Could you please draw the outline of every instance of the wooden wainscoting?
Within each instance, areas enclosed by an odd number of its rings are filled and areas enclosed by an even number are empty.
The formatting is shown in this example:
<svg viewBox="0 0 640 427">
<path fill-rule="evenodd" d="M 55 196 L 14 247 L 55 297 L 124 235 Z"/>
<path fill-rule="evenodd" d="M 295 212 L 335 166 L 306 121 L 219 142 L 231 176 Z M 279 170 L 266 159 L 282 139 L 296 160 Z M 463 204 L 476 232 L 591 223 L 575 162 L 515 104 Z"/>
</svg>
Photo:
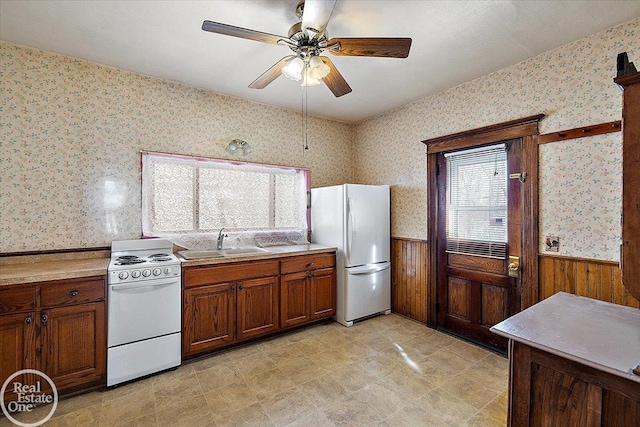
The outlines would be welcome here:
<svg viewBox="0 0 640 427">
<path fill-rule="evenodd" d="M 539 257 L 539 299 L 542 300 L 556 293 L 561 291 L 630 307 L 640 308 L 640 302 L 632 296 L 622 284 L 621 277 L 621 270 L 616 262 L 548 255 L 541 255 Z"/>
<path fill-rule="evenodd" d="M 422 240 L 392 237 L 391 242 L 392 270 L 392 311 L 423 323 L 427 322 L 427 318 L 428 263 L 428 241 Z"/>
</svg>

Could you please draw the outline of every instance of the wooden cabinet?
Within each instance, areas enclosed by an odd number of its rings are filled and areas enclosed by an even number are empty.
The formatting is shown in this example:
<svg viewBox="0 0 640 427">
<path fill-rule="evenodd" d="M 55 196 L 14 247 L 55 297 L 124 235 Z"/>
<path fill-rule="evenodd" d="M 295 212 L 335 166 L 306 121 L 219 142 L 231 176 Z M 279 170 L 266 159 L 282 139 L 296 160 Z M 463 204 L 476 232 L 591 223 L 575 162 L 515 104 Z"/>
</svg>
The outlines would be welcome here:
<svg viewBox="0 0 640 427">
<path fill-rule="evenodd" d="M 640 182 L 640 71 L 632 74 L 619 77 L 615 79 L 616 83 L 623 87 L 622 134 L 623 177 L 622 181 L 622 239 L 621 258 L 622 280 L 624 285 L 635 298 L 640 299 L 640 232 Z"/>
<path fill-rule="evenodd" d="M 310 283 L 307 272 L 299 272 L 286 274 L 281 276 L 281 316 L 280 321 L 282 329 L 306 323 L 310 321 Z"/>
<path fill-rule="evenodd" d="M 509 426 L 637 426 L 640 421 L 640 384 L 566 359 L 515 341 L 510 349 L 511 377 L 511 387 L 509 403 Z"/>
<path fill-rule="evenodd" d="M 183 343 L 183 354 L 196 354 L 232 343 L 235 338 L 235 285 L 228 283 L 205 286 L 185 290 L 184 294 Z"/>
<path fill-rule="evenodd" d="M 35 316 L 35 312 L 23 312 L 25 313 L 0 315 L 0 342 L 2 349 L 0 353 L 0 381 L 3 384 L 9 376 L 22 369 L 36 367 L 36 330 L 34 320 Z M 15 394 L 8 390 L 5 393 L 6 397 L 5 402 L 16 400 Z M 29 383 L 28 379 L 23 375 L 14 379 L 24 384 Z"/>
<path fill-rule="evenodd" d="M 40 318 L 42 325 L 42 366 L 58 389 L 66 389 L 89 383 L 102 378 L 105 371 L 106 362 L 105 331 L 105 307 L 103 302 L 59 307 L 41 311 Z"/>
<path fill-rule="evenodd" d="M 335 254 L 314 255 L 295 257 L 282 261 L 281 270 L 280 305 L 281 303 L 280 322 L 282 329 L 307 323 L 316 320 L 330 317 L 335 314 L 336 298 Z"/>
<path fill-rule="evenodd" d="M 237 340 L 242 340 L 270 333 L 275 331 L 279 328 L 278 317 L 279 310 L 278 299 L 278 279 L 276 275 L 271 277 L 249 280 L 245 280 L 238 283 L 237 294 L 237 323 L 236 336 Z"/>
<path fill-rule="evenodd" d="M 0 382 L 4 382 L 10 375 L 21 369 L 37 369 L 50 376 L 60 393 L 77 390 L 104 382 L 106 366 L 105 280 L 101 277 L 94 277 L 10 286 L 0 290 L 0 342 L 2 346 L 0 369 Z"/>
<path fill-rule="evenodd" d="M 332 317 L 336 310 L 336 287 L 335 252 L 299 256 L 285 257 L 281 259 L 239 262 L 200 266 L 187 266 L 183 268 L 183 357 L 188 358 L 243 341 L 272 334 L 280 330 Z"/>
<path fill-rule="evenodd" d="M 183 356 L 188 357 L 228 345 L 238 341 L 268 334 L 278 329 L 278 285 L 279 261 L 259 261 L 197 267 L 186 267 L 183 272 L 184 297 L 183 316 Z"/>
<path fill-rule="evenodd" d="M 492 327 L 492 331 L 509 339 L 509 384 L 508 425 L 512 427 L 563 426 L 640 426 L 640 376 L 634 374 L 640 353 L 640 342 L 637 338 L 637 327 L 640 323 L 640 311 L 634 308 L 626 307 L 560 292 Z"/>
<path fill-rule="evenodd" d="M 331 317 L 336 314 L 336 272 L 335 268 L 326 268 L 314 271 L 310 282 L 311 294 L 311 320 L 321 319 Z"/>
</svg>

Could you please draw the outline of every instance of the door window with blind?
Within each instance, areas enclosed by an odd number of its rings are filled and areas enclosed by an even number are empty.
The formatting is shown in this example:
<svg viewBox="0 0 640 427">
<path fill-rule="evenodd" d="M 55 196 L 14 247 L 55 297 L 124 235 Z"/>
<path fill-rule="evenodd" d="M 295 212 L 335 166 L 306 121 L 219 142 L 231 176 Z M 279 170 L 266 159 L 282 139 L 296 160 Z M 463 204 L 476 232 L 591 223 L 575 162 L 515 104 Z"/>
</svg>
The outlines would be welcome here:
<svg viewBox="0 0 640 427">
<path fill-rule="evenodd" d="M 504 144 L 490 146 L 445 154 L 447 175 L 446 188 L 447 192 L 446 215 L 446 252 L 505 259 L 507 251 L 507 163 L 506 148 Z"/>
<path fill-rule="evenodd" d="M 307 242 L 308 218 L 307 195 L 309 188 L 309 169 L 235 162 L 224 160 L 146 152 L 142 153 L 142 201 L 143 235 L 168 238 L 178 245 L 191 249 L 214 247 L 220 229 L 224 228 L 231 244 L 256 244 L 260 246 L 278 244 L 298 244 Z"/>
</svg>

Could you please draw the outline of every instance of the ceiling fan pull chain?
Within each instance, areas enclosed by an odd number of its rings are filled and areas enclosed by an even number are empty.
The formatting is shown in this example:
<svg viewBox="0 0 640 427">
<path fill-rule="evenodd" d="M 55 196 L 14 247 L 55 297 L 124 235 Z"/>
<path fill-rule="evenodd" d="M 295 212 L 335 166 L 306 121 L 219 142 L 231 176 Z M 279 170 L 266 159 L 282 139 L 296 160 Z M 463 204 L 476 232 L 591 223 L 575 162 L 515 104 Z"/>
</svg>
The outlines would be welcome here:
<svg viewBox="0 0 640 427">
<path fill-rule="evenodd" d="M 307 87 L 302 85 L 302 117 L 303 149 L 303 156 L 309 150 L 308 145 L 308 116 L 307 93 Z"/>
</svg>

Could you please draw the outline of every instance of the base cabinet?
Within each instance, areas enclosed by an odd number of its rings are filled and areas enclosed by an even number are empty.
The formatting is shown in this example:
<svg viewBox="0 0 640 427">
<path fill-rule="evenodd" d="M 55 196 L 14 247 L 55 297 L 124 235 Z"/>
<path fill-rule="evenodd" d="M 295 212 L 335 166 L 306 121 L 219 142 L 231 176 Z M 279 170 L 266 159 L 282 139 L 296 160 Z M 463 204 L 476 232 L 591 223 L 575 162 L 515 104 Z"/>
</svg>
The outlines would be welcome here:
<svg viewBox="0 0 640 427">
<path fill-rule="evenodd" d="M 509 426 L 640 426 L 640 384 L 531 347 L 521 343 L 510 341 L 510 365 Z"/>
<path fill-rule="evenodd" d="M 105 330 L 106 319 L 104 302 L 65 307 L 54 308 L 41 311 L 43 347 L 42 358 L 43 369 L 50 376 L 57 388 L 61 389 L 70 388 L 83 384 L 90 383 L 103 376 L 106 363 Z"/>
<path fill-rule="evenodd" d="M 183 357 L 190 357 L 232 344 L 239 341 L 268 334 L 279 328 L 278 317 L 279 308 L 277 299 L 278 287 L 279 260 L 236 263 L 201 267 L 186 267 L 183 272 L 184 301 L 183 306 Z"/>
<path fill-rule="evenodd" d="M 104 383 L 106 368 L 105 280 L 101 277 L 95 277 L 10 286 L 0 291 L 0 341 L 2 348 L 0 355 L 0 383 L 4 382 L 9 376 L 22 369 L 36 369 L 45 373 L 52 379 L 60 394 Z M 33 381 L 28 378 L 23 378 L 23 385 Z M 10 394 L 5 394 L 6 399 L 16 398 Z"/>
<path fill-rule="evenodd" d="M 303 324 L 317 320 L 332 317 L 336 311 L 336 288 L 335 255 L 328 255 L 301 256 L 282 261 L 281 292 L 280 296 L 281 312 L 280 322 L 283 329 Z"/>
<path fill-rule="evenodd" d="M 235 285 L 228 283 L 219 284 L 184 290 L 184 321 L 183 354 L 196 354 L 217 348 L 234 342 L 235 336 Z"/>
<path fill-rule="evenodd" d="M 239 281 L 237 289 L 237 321 L 236 336 L 237 340 L 242 340 L 271 333 L 279 329 L 278 315 L 279 311 L 278 296 L 279 292 L 278 281 L 278 277 L 270 277 L 251 280 Z"/>
<path fill-rule="evenodd" d="M 183 268 L 183 357 L 187 358 L 202 354 L 246 340 L 269 335 L 288 328 L 331 317 L 335 314 L 336 292 L 335 253 L 323 253 L 272 260 L 239 262 L 204 266 L 188 266 Z"/>
</svg>

